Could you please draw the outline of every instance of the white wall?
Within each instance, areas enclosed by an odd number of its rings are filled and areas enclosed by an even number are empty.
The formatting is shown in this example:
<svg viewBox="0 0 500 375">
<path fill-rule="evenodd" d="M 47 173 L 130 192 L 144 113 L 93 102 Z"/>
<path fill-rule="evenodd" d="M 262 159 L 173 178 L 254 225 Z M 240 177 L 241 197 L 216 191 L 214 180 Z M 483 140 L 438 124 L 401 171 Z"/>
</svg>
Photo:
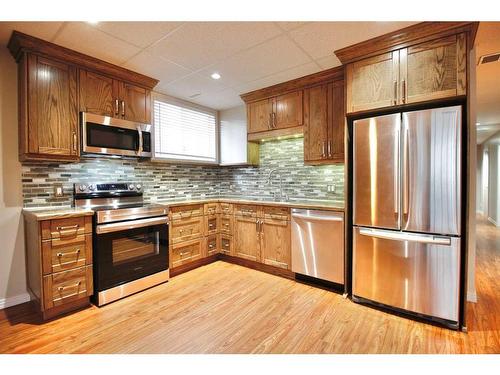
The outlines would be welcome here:
<svg viewBox="0 0 500 375">
<path fill-rule="evenodd" d="M 247 163 L 247 128 L 246 107 L 243 105 L 225 110 L 219 112 L 220 129 L 221 143 L 220 141 L 221 159 L 221 164 L 232 164 Z M 235 145 L 239 145 L 239 147 L 235 147 Z"/>
<path fill-rule="evenodd" d="M 0 48 L 0 192 L 0 308 L 24 302 L 29 299 L 26 289 L 26 282 L 24 242 L 24 231 L 21 213 L 22 203 L 21 166 L 18 160 L 17 85 L 17 66 L 14 60 L 6 48 Z"/>
</svg>

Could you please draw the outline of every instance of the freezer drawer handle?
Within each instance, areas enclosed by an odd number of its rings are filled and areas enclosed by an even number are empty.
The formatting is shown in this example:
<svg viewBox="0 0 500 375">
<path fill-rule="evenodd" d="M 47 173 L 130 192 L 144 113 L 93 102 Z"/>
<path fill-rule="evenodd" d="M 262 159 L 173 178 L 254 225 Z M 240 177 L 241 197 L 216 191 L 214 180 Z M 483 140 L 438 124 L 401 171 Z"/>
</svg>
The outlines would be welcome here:
<svg viewBox="0 0 500 375">
<path fill-rule="evenodd" d="M 394 233 L 386 231 L 373 229 L 368 229 L 364 228 L 359 230 L 359 233 L 362 235 L 379 238 L 404 241 L 419 242 L 440 245 L 444 245 L 448 246 L 451 245 L 451 240 L 450 238 L 434 236 L 430 235 L 422 235 L 406 233 Z"/>
</svg>

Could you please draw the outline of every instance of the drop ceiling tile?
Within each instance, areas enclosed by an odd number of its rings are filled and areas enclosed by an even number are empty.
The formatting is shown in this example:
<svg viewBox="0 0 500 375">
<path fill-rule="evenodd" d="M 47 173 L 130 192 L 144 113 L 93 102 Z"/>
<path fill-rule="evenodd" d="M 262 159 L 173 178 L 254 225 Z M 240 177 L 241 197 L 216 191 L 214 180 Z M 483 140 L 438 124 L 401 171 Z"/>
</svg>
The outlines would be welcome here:
<svg viewBox="0 0 500 375">
<path fill-rule="evenodd" d="M 171 62 L 167 61 L 160 57 L 151 54 L 145 51 L 143 51 L 138 54 L 126 62 L 123 66 L 128 69 L 141 73 L 160 80 L 160 84 L 167 84 L 173 81 L 181 78 L 192 73 L 192 71 Z"/>
<path fill-rule="evenodd" d="M 332 53 L 331 54 L 322 58 L 315 60 L 318 65 L 323 69 L 327 69 L 342 65 L 339 59 Z"/>
<path fill-rule="evenodd" d="M 276 22 L 276 24 L 284 30 L 287 31 L 291 31 L 289 30 L 295 29 L 308 23 L 306 22 L 302 22 L 296 21 L 290 22 Z"/>
<path fill-rule="evenodd" d="M 95 27 L 117 38 L 142 48 L 146 47 L 157 41 L 182 25 L 182 22 L 135 22 L 100 22 Z"/>
<path fill-rule="evenodd" d="M 283 35 L 251 48 L 236 55 L 219 64 L 215 64 L 201 71 L 200 74 L 208 75 L 213 71 L 219 72 L 222 76 L 221 80 L 225 80 L 230 87 L 235 86 L 261 78 L 300 65 L 311 62 L 310 58 L 285 35 Z"/>
<path fill-rule="evenodd" d="M 334 50 L 341 48 L 387 33 L 406 27 L 417 22 L 312 22 L 289 32 L 289 34 L 312 58 L 317 59 L 332 54 Z"/>
<path fill-rule="evenodd" d="M 160 84 L 157 86 L 157 90 L 163 93 L 181 98 L 187 100 L 193 101 L 197 96 L 206 95 L 214 95 L 218 92 L 224 90 L 226 87 L 219 82 L 210 78 L 206 78 L 195 73 L 173 82 L 165 84 Z"/>
<path fill-rule="evenodd" d="M 214 63 L 233 54 L 269 39 L 281 33 L 281 29 L 271 22 L 188 22 L 162 40 L 150 47 L 152 53 L 157 54 L 169 60 L 191 69 L 195 70 Z"/>
<path fill-rule="evenodd" d="M 7 45 L 13 30 L 15 30 L 49 41 L 51 41 L 59 29 L 63 24 L 63 22 L 0 22 L 0 45 Z"/>
<path fill-rule="evenodd" d="M 84 22 L 68 22 L 53 42 L 57 44 L 114 64 L 120 64 L 129 59 L 141 50 L 137 47 L 111 36 Z"/>
<path fill-rule="evenodd" d="M 217 110 L 229 109 L 234 107 L 244 105 L 244 103 L 237 93 L 237 92 L 231 89 L 227 89 L 219 92 L 215 95 L 203 95 L 191 100 L 197 103 Z"/>
</svg>

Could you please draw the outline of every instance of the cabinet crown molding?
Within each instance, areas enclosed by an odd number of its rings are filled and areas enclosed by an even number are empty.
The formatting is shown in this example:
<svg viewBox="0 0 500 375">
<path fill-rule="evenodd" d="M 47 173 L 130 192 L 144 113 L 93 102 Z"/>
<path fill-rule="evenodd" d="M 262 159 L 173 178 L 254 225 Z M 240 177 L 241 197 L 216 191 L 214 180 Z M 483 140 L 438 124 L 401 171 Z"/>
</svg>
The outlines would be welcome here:
<svg viewBox="0 0 500 375">
<path fill-rule="evenodd" d="M 330 81 L 344 78 L 344 66 L 339 66 L 291 80 L 267 87 L 239 95 L 245 103 L 248 103 L 264 99 L 309 87 Z"/>
<path fill-rule="evenodd" d="M 380 36 L 334 51 L 335 54 L 343 64 L 351 63 L 359 60 L 408 47 L 412 45 L 447 36 L 464 32 L 467 32 L 469 36 L 468 46 L 472 49 L 479 22 L 422 22 L 417 24 Z"/>
<path fill-rule="evenodd" d="M 151 89 L 157 85 L 159 80 L 144 75 L 84 54 L 58 45 L 20 32 L 15 30 L 12 34 L 7 46 L 13 57 L 18 61 L 24 53 L 29 52 L 35 53 L 46 57 L 55 58 L 71 64 L 104 74 L 112 76 L 148 89 Z"/>
</svg>

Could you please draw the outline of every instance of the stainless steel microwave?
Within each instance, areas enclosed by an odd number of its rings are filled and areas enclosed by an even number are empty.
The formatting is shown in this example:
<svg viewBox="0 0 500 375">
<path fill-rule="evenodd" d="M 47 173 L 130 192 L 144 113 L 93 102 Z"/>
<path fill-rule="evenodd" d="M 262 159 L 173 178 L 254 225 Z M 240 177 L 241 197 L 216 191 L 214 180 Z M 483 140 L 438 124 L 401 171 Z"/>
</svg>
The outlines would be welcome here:
<svg viewBox="0 0 500 375">
<path fill-rule="evenodd" d="M 127 120 L 81 112 L 81 127 L 82 153 L 142 157 L 152 157 L 152 142 L 151 133 L 152 125 L 134 122 Z"/>
</svg>

